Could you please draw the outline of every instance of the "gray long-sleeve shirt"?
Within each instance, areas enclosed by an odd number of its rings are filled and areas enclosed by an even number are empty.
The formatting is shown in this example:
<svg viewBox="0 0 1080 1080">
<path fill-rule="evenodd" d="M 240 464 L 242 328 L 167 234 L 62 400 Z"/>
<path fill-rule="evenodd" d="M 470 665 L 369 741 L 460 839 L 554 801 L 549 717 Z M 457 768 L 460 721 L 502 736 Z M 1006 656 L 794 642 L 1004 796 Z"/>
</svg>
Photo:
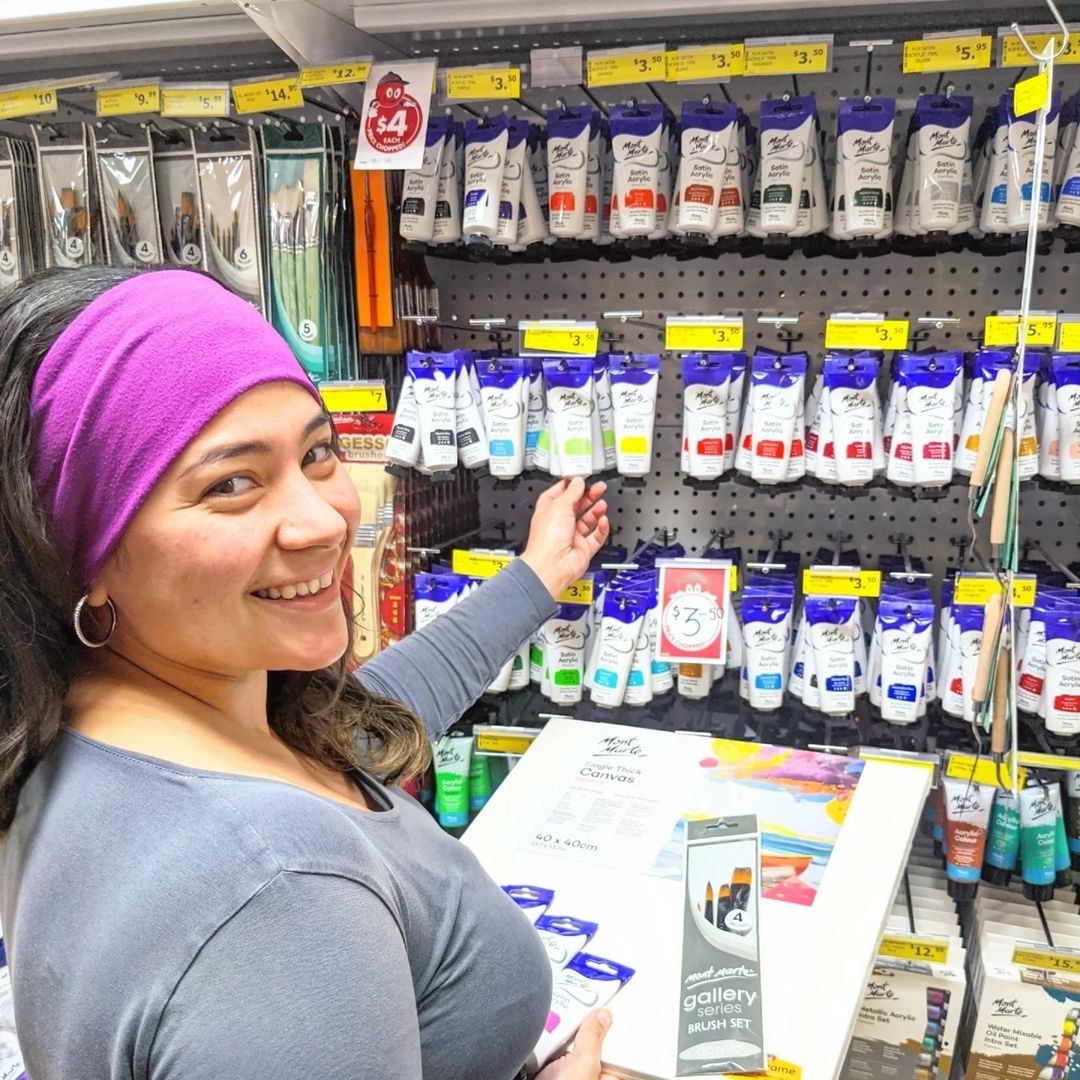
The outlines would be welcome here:
<svg viewBox="0 0 1080 1080">
<path fill-rule="evenodd" d="M 441 832 L 424 809 L 401 792 L 357 775 L 373 810 L 365 813 L 278 781 L 197 770 L 117 749 L 68 730 L 26 783 L 13 827 L 0 847 L 0 908 L 14 987 L 17 1029 L 31 1080 L 509 1080 L 525 1060 L 546 1020 L 550 997 L 549 963 L 531 926 L 465 847 Z M 531 570 L 518 561 L 434 624 L 372 659 L 358 675 L 365 687 L 411 706 L 435 735 L 475 700 L 510 655 L 556 607 Z"/>
</svg>

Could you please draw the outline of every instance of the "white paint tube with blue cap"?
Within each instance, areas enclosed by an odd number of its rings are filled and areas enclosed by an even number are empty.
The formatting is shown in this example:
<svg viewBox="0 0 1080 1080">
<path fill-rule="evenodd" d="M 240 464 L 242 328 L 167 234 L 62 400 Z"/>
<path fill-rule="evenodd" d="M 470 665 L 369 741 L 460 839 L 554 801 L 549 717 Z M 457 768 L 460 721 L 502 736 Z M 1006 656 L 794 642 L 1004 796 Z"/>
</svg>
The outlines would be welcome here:
<svg viewBox="0 0 1080 1080">
<path fill-rule="evenodd" d="M 616 465 L 621 476 L 641 479 L 651 471 L 658 385 L 661 365 L 660 355 L 639 355 L 630 357 L 617 353 L 610 358 L 607 366 L 610 379 L 612 408 L 614 417 Z"/>
<path fill-rule="evenodd" d="M 1066 130 L 1072 132 L 1061 149 L 1065 151 L 1062 165 L 1059 174 L 1059 180 L 1057 200 L 1055 208 L 1055 219 L 1059 224 L 1080 225 L 1080 136 L 1080 127 L 1075 119 L 1080 111 L 1075 97 L 1070 99 L 1072 122 Z"/>
<path fill-rule="evenodd" d="M 1037 436 L 1038 440 L 1038 474 L 1045 479 L 1056 481 L 1061 480 L 1061 471 L 1059 451 L 1060 428 L 1057 407 L 1057 394 L 1052 372 L 1052 354 L 1044 354 L 1041 364 L 1036 391 Z"/>
<path fill-rule="evenodd" d="M 846 486 L 860 486 L 870 483 L 874 477 L 875 445 L 875 384 L 880 365 L 880 358 L 872 353 L 846 356 L 831 355 L 826 357 L 823 370 L 823 402 L 826 394 L 832 422 L 832 433 L 837 481 Z"/>
<path fill-rule="evenodd" d="M 435 198 L 435 211 L 432 232 L 432 243 L 436 245 L 449 245 L 461 239 L 461 178 L 462 174 L 464 130 L 462 124 L 454 124 L 451 131 L 447 136 L 438 174 Z"/>
<path fill-rule="evenodd" d="M 467 240 L 492 241 L 498 228 L 501 186 L 506 160 L 509 131 L 508 119 L 502 115 L 478 120 L 467 120 L 465 126 L 465 154 L 464 191 L 462 213 L 462 234 Z"/>
<path fill-rule="evenodd" d="M 682 358 L 684 431 L 682 472 L 696 479 L 705 480 L 715 479 L 724 474 L 728 440 L 735 442 L 727 426 L 729 397 L 733 353 L 691 353 Z"/>
<path fill-rule="evenodd" d="M 542 205 L 537 190 L 535 175 L 531 165 L 531 152 L 529 148 L 535 136 L 530 132 L 529 140 L 523 158 L 523 169 L 517 233 L 514 243 L 510 245 L 513 251 L 525 250 L 532 245 L 544 240 L 547 235 L 547 227 Z"/>
<path fill-rule="evenodd" d="M 748 682 L 748 700 L 752 708 L 764 711 L 776 710 L 782 704 L 788 668 L 793 601 L 793 594 L 756 595 L 748 592 L 741 603 L 745 663 Z"/>
<path fill-rule="evenodd" d="M 617 708 L 623 704 L 631 667 L 633 662 L 643 621 L 649 605 L 649 594 L 627 590 L 611 584 L 605 592 L 603 610 L 591 688 L 591 699 L 594 704 L 606 708 Z"/>
<path fill-rule="evenodd" d="M 1017 117 L 1013 107 L 1012 94 L 1005 94 L 1002 99 L 1008 115 L 1007 146 L 1009 168 L 1006 210 L 1007 225 L 1010 232 L 1026 231 L 1030 222 L 1036 157 L 1037 113 Z M 1039 228 L 1046 228 L 1050 221 L 1052 186 L 1057 139 L 1057 129 L 1060 107 L 1060 93 L 1054 92 L 1048 109 L 1040 189 Z"/>
<path fill-rule="evenodd" d="M 608 355 L 598 355 L 593 361 L 593 389 L 594 407 L 592 415 L 592 461 L 594 473 L 600 473 L 615 467 L 616 459 L 613 407 Z"/>
<path fill-rule="evenodd" d="M 585 652 L 590 616 L 590 606 L 578 604 L 560 604 L 556 615 L 544 624 L 542 631 L 544 673 L 543 692 L 555 705 L 573 705 L 581 701 L 585 666 Z"/>
<path fill-rule="evenodd" d="M 523 391 L 524 373 L 524 362 L 521 358 L 503 357 L 476 361 L 491 476 L 504 479 L 518 477 L 523 470 L 525 461 L 525 403 Z"/>
<path fill-rule="evenodd" d="M 660 145 L 660 155 L 657 170 L 656 228 L 649 235 L 649 239 L 658 240 L 665 239 L 670 235 L 669 224 L 672 214 L 672 206 L 675 177 L 675 161 L 678 155 L 678 148 L 673 139 L 666 110 L 663 115 Z"/>
<path fill-rule="evenodd" d="M 730 160 L 735 163 L 737 176 L 738 153 L 737 148 L 738 110 L 732 103 L 706 104 L 687 100 L 682 107 L 681 149 L 678 188 L 678 231 L 683 234 L 689 233 L 711 235 L 717 233 L 721 206 L 723 201 L 726 170 Z M 737 201 L 738 191 L 727 195 L 728 202 Z M 725 235 L 733 231 L 725 224 Z"/>
<path fill-rule="evenodd" d="M 1068 736 L 1080 733 L 1080 613 L 1075 611 L 1055 612 L 1046 618 L 1046 678 L 1045 689 L 1046 715 L 1045 722 L 1047 731 L 1055 735 Z"/>
<path fill-rule="evenodd" d="M 803 407 L 803 391 L 807 357 L 802 352 L 782 356 L 760 352 L 754 358 L 751 369 L 751 395 L 753 403 L 752 451 L 751 478 L 760 483 L 771 484 L 786 482 L 790 477 L 789 463 L 796 457 L 804 464 L 804 431 L 796 431 L 797 418 Z"/>
<path fill-rule="evenodd" d="M 882 598 L 879 607 L 876 633 L 880 642 L 880 679 L 879 704 L 883 719 L 894 724 L 912 724 L 918 719 L 920 699 L 924 696 L 930 652 L 934 611 L 932 600 L 898 599 Z"/>
<path fill-rule="evenodd" d="M 1003 100 L 994 109 L 991 133 L 987 141 L 987 160 L 978 227 L 986 234 L 1004 234 L 1009 232 L 1007 213 L 1010 164 L 1008 151 L 1009 117 L 1007 102 Z"/>
<path fill-rule="evenodd" d="M 540 447 L 541 434 L 546 432 L 547 421 L 546 412 L 546 394 L 544 382 L 542 360 L 537 357 L 526 358 L 528 378 L 528 391 L 526 421 L 525 469 L 547 471 L 550 464 L 550 455 L 545 439 L 545 447 Z"/>
<path fill-rule="evenodd" d="M 1058 429 L 1058 449 L 1060 477 L 1064 483 L 1073 484 L 1080 483 L 1080 360 L 1072 354 L 1055 354 L 1051 361 L 1051 370 L 1055 386 Z"/>
<path fill-rule="evenodd" d="M 654 597 L 646 615 L 645 626 L 648 643 L 649 670 L 652 696 L 657 696 L 670 692 L 675 684 L 675 667 L 669 662 L 656 659 L 657 645 L 659 634 L 659 605 L 658 598 Z"/>
<path fill-rule="evenodd" d="M 743 351 L 729 354 L 731 358 L 731 373 L 728 384 L 726 412 L 726 424 L 723 472 L 728 472 L 735 466 L 736 454 L 736 442 L 740 434 L 739 424 L 742 407 L 748 362 L 747 356 Z"/>
<path fill-rule="evenodd" d="M 386 455 L 389 466 L 395 474 L 404 475 L 406 470 L 417 465 L 420 455 L 419 411 L 416 399 L 412 375 L 407 371 L 404 378 L 401 392 L 396 409 L 390 436 L 387 443 Z"/>
<path fill-rule="evenodd" d="M 587 153 L 584 221 L 580 239 L 594 242 L 600 238 L 602 229 L 602 215 L 600 206 L 603 184 L 604 150 L 604 134 L 599 115 L 595 110 L 590 120 L 589 139 Z"/>
</svg>

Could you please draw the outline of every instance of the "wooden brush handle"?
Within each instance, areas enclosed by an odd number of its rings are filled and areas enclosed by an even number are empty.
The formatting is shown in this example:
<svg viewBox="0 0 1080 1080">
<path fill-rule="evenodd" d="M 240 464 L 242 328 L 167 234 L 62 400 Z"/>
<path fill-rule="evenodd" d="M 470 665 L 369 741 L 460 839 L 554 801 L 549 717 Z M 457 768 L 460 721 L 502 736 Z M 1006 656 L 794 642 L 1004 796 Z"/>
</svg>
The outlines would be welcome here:
<svg viewBox="0 0 1080 1080">
<path fill-rule="evenodd" d="M 1001 617 L 1003 600 L 1000 594 L 992 596 L 988 601 L 984 613 L 980 653 L 972 693 L 973 702 L 980 704 L 987 700 L 989 688 L 990 666 L 996 644 Z"/>
<path fill-rule="evenodd" d="M 992 545 L 1001 545 L 1005 543 L 1008 523 L 1008 517 L 1015 439 L 1015 435 L 1011 428 L 1006 428 L 1003 433 L 997 466 L 992 507 L 990 539 Z"/>
<path fill-rule="evenodd" d="M 1007 370 L 999 370 L 994 381 L 979 438 L 979 444 L 975 464 L 970 476 L 970 486 L 978 488 L 984 485 L 991 452 L 1001 414 L 1007 403 L 1011 385 L 1011 373 Z"/>
<path fill-rule="evenodd" d="M 1003 649 L 1000 655 L 996 672 L 992 706 L 991 751 L 993 755 L 1004 754 L 1006 739 L 1006 707 L 1011 671 L 1011 652 L 1007 649 Z"/>
</svg>

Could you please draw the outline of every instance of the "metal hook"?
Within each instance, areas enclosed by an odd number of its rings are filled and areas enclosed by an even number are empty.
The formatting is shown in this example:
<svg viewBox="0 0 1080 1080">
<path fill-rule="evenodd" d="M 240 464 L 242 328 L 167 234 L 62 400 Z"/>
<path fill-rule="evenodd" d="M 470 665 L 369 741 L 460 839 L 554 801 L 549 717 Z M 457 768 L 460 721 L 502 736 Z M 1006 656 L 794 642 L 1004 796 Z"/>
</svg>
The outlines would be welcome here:
<svg viewBox="0 0 1080 1080">
<path fill-rule="evenodd" d="M 1053 0 L 1045 0 L 1055 21 L 1062 32 L 1061 44 L 1051 54 L 1051 48 L 1055 43 L 1055 38 L 1052 34 L 1042 55 L 1034 51 L 1020 28 L 1018 23 L 1014 21 L 1011 25 L 1011 29 L 1016 35 L 1025 50 L 1035 63 L 1044 63 L 1055 60 L 1063 54 L 1068 47 L 1069 41 L 1069 30 Z"/>
</svg>

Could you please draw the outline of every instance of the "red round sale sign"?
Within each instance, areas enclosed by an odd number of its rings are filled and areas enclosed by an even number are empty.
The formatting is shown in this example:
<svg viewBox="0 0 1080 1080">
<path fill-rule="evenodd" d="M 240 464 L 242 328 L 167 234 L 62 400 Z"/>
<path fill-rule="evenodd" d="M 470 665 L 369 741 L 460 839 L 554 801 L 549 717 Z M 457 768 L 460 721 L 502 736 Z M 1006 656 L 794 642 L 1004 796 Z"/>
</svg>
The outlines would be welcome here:
<svg viewBox="0 0 1080 1080">
<path fill-rule="evenodd" d="M 406 92 L 407 83 L 393 71 L 380 78 L 374 98 L 364 119 L 364 129 L 367 140 L 375 150 L 385 153 L 398 153 L 409 147 L 422 132 L 423 111 L 418 101 Z"/>
</svg>

